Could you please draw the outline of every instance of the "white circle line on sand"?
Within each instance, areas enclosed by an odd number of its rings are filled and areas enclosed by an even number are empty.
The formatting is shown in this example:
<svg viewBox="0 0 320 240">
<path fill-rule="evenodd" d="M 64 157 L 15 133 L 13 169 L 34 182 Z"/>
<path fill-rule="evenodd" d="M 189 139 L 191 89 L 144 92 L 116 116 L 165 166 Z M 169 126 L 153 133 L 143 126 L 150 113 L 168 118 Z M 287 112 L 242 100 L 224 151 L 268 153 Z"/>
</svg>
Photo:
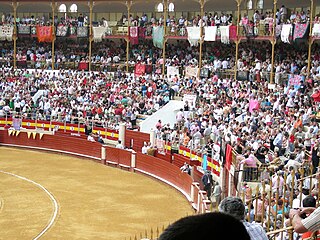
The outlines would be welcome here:
<svg viewBox="0 0 320 240">
<path fill-rule="evenodd" d="M 0 170 L 0 172 L 5 174 L 13 176 L 22 180 L 24 180 L 31 183 L 35 185 L 44 191 L 50 198 L 53 203 L 54 207 L 54 210 L 53 215 L 46 227 L 35 237 L 34 236 L 33 240 L 37 240 L 51 228 L 57 217 L 59 209 L 59 206 L 57 201 L 53 195 L 44 187 L 40 184 L 33 181 L 25 177 L 20 176 L 13 173 L 7 172 Z"/>
</svg>

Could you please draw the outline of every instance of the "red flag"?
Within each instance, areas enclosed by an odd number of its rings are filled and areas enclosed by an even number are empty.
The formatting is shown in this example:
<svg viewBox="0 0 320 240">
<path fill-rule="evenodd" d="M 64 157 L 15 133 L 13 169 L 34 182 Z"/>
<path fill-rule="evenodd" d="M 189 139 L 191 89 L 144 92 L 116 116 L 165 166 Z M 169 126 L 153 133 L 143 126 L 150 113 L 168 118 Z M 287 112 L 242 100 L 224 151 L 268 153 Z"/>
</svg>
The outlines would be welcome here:
<svg viewBox="0 0 320 240">
<path fill-rule="evenodd" d="M 146 65 L 144 64 L 139 63 L 135 65 L 135 75 L 138 76 L 144 75 L 146 70 Z"/>
<path fill-rule="evenodd" d="M 230 171 L 230 169 L 232 162 L 232 147 L 228 144 L 227 143 L 226 150 L 226 157 L 225 166 L 228 171 Z"/>
<path fill-rule="evenodd" d="M 130 35 L 129 34 L 130 43 L 133 45 L 137 45 L 139 43 L 138 32 L 138 27 L 130 27 L 129 33 Z"/>
<path fill-rule="evenodd" d="M 53 38 L 52 31 L 52 26 L 37 26 L 37 37 L 39 42 L 52 42 Z"/>
<path fill-rule="evenodd" d="M 237 38 L 237 26 L 233 26 L 233 25 L 229 27 L 229 39 L 232 40 L 236 40 Z"/>
</svg>

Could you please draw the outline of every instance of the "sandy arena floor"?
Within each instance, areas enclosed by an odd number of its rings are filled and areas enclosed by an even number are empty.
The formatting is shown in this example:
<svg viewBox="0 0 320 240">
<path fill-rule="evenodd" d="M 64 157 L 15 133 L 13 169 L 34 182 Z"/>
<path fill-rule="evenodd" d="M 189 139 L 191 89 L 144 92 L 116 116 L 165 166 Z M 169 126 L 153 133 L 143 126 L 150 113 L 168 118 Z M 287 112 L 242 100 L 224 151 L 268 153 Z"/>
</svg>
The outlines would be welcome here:
<svg viewBox="0 0 320 240">
<path fill-rule="evenodd" d="M 77 239 L 92 239 L 121 240 L 140 235 L 148 229 L 165 226 L 181 217 L 192 214 L 193 212 L 188 202 L 181 194 L 164 184 L 144 176 L 101 165 L 92 161 L 61 155 L 12 148 L 0 147 L 0 239 L 21 240 L 37 239 L 36 236 L 42 235 L 38 239 Z M 58 209 L 57 216 L 53 220 L 55 209 L 53 198 L 57 201 Z M 44 228 L 53 221 L 49 229 Z M 48 194 L 42 187 L 48 190 Z M 49 198 L 52 193 L 53 199 Z"/>
</svg>

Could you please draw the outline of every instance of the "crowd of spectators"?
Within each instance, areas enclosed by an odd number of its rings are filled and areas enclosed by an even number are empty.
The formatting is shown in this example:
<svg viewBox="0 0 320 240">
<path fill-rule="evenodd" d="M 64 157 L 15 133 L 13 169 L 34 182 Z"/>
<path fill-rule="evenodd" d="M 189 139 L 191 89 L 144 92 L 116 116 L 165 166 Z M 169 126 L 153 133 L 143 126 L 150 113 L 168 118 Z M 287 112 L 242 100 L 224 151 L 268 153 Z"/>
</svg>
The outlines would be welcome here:
<svg viewBox="0 0 320 240">
<path fill-rule="evenodd" d="M 41 71 L 35 72 L 27 70 L 14 70 L 11 68 L 2 68 L 0 72 L 1 76 L 1 104 L 0 117 L 12 116 L 12 112 L 20 114 L 23 118 L 27 118 L 43 120 L 53 120 L 71 123 L 83 122 L 89 119 L 95 121 L 95 125 L 118 129 L 120 121 L 126 122 L 127 128 L 132 129 L 137 127 L 136 120 L 139 114 L 149 115 L 156 111 L 170 100 L 169 93 L 170 84 L 166 81 L 155 76 L 153 78 L 150 76 L 139 77 L 129 76 L 119 71 L 113 74 L 101 72 L 89 73 L 83 71 L 63 70 L 52 74 Z M 37 99 L 33 98 L 39 90 L 43 90 L 44 94 Z"/>
<path fill-rule="evenodd" d="M 244 202 L 247 208 L 248 221 L 256 221 L 269 230 L 283 227 L 288 216 L 283 219 L 284 213 L 289 213 L 289 208 L 302 207 L 302 201 L 309 195 L 318 196 L 318 179 L 298 181 L 308 175 L 318 171 L 320 152 L 320 135 L 319 131 L 320 113 L 319 96 L 320 56 L 317 44 L 314 44 L 310 73 L 307 72 L 307 46 L 277 44 L 275 64 L 275 85 L 269 85 L 271 66 L 271 49 L 269 43 L 248 42 L 240 44 L 239 61 L 235 62 L 233 45 L 229 49 L 217 43 L 204 45 L 204 67 L 210 69 L 211 75 L 200 78 L 181 76 L 164 77 L 154 72 L 138 77 L 126 74 L 120 69 L 112 74 L 102 71 L 88 73 L 76 70 L 60 70 L 52 75 L 44 71 L 34 72 L 3 67 L 0 71 L 0 118 L 16 113 L 25 118 L 62 121 L 69 123 L 77 123 L 93 120 L 97 126 L 108 127 L 118 129 L 120 122 L 125 122 L 128 129 L 136 128 L 138 115 L 150 115 L 177 96 L 182 97 L 186 94 L 197 95 L 197 100 L 195 106 L 186 101 L 183 108 L 176 114 L 176 124 L 171 126 L 161 120 L 155 125 L 157 138 L 190 148 L 202 154 L 206 153 L 212 157 L 221 154 L 216 147 L 229 143 L 237 153 L 237 169 L 244 167 L 246 181 L 262 180 L 266 189 L 272 189 L 272 196 L 268 196 L 268 190 L 253 193 L 247 183 L 243 184 Z M 198 66 L 198 52 L 186 42 L 180 41 L 168 45 L 166 66 Z M 113 41 L 106 41 L 93 45 L 92 62 L 104 65 L 115 64 L 124 61 L 125 43 L 121 42 L 120 47 L 116 47 Z M 49 69 L 51 58 L 50 45 L 44 44 L 34 45 L 31 40 L 24 40 L 23 44 L 18 46 L 17 57 L 18 61 L 28 60 L 35 63 L 36 68 L 44 68 L 36 64 L 43 58 Z M 67 42 L 57 46 L 55 58 L 58 70 L 60 62 L 75 61 L 88 61 L 87 44 Z M 149 41 L 130 49 L 130 64 L 142 63 L 161 66 L 162 56 L 161 51 L 151 46 Z M 201 23 L 207 25 L 230 24 L 233 20 L 232 15 L 205 14 L 202 18 L 198 16 L 192 19 L 192 26 Z M 291 13 L 289 18 L 284 6 L 276 13 L 278 23 L 293 22 L 308 22 L 309 12 Z M 240 71 L 247 72 L 249 79 L 243 82 L 221 76 L 221 72 L 232 68 L 236 65 Z M 266 12 L 264 16 L 256 11 L 252 23 L 270 25 L 271 13 Z M 144 26 L 150 22 L 162 24 L 163 20 L 148 19 L 145 14 L 142 18 L 128 17 L 133 24 Z M 167 25 L 172 27 L 176 24 L 184 27 L 186 20 L 183 16 L 179 19 L 167 18 Z M 12 57 L 12 51 L 9 44 L 3 42 L 2 54 L 4 58 Z M 33 98 L 40 89 L 45 93 L 37 99 Z M 30 23 L 38 21 L 27 18 L 18 21 Z M 149 145 L 143 147 L 144 153 L 148 153 Z M 299 81 L 292 82 L 288 79 L 298 77 Z M 13 21 L 5 16 L 1 21 Z M 246 19 L 242 19 L 242 24 L 250 24 Z M 258 168 L 265 170 L 263 175 L 258 172 Z M 127 19 L 124 15 L 122 21 L 126 23 Z M 256 169 L 257 177 L 251 171 Z M 264 198 L 272 201 L 263 201 Z M 43 22 L 49 21 L 44 18 Z"/>
</svg>

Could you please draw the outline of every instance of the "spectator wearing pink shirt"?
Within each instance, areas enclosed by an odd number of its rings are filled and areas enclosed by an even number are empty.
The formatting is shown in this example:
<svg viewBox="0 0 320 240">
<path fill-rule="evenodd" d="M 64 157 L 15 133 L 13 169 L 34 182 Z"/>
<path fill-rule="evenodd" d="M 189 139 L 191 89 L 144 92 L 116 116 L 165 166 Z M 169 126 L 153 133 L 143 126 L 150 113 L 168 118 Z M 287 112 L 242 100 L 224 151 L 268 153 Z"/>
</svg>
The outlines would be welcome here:
<svg viewBox="0 0 320 240">
<path fill-rule="evenodd" d="M 257 175 L 257 161 L 254 155 L 253 156 L 253 152 L 251 152 L 249 156 L 245 159 L 240 162 L 240 164 L 244 164 L 245 165 L 244 168 L 245 181 L 251 181 L 253 180 L 255 175 Z"/>
</svg>

